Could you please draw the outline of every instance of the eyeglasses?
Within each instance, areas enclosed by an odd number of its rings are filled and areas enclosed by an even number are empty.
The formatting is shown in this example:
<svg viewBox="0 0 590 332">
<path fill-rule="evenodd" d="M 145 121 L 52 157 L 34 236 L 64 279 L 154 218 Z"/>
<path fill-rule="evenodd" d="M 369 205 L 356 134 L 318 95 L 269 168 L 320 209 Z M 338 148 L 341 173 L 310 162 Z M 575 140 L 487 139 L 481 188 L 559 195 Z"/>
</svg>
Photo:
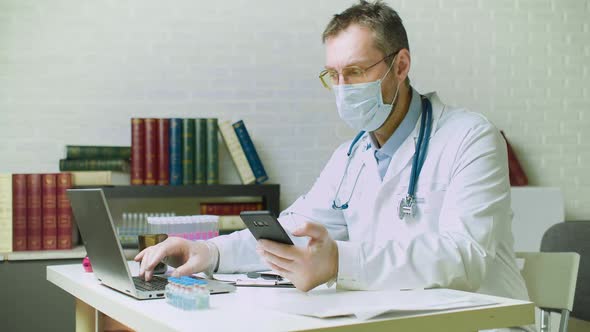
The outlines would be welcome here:
<svg viewBox="0 0 590 332">
<path fill-rule="evenodd" d="M 332 86 L 339 84 L 340 79 L 340 75 L 342 75 L 343 81 L 349 84 L 363 83 L 368 80 L 366 75 L 367 71 L 376 66 L 376 65 L 389 58 L 396 55 L 399 51 L 399 50 L 386 56 L 377 62 L 364 69 L 358 66 L 351 66 L 343 68 L 340 73 L 336 70 L 332 69 L 327 69 L 320 72 L 319 77 L 324 87 L 331 91 Z"/>
</svg>

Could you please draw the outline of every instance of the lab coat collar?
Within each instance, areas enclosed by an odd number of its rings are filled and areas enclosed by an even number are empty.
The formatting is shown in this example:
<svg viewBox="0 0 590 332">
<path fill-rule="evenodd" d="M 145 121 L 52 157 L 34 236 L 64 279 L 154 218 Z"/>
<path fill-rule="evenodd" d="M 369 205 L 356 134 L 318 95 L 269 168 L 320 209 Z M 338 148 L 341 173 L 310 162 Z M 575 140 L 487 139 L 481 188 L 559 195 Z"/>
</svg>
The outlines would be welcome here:
<svg viewBox="0 0 590 332">
<path fill-rule="evenodd" d="M 388 169 L 383 179 L 383 183 L 396 176 L 406 167 L 411 160 L 415 152 L 415 145 L 419 135 L 421 120 L 419 118 L 412 133 L 402 144 L 393 156 Z M 430 138 L 436 133 L 439 120 L 446 106 L 441 101 L 435 91 L 424 95 L 430 100 L 432 107 L 432 128 Z M 426 158 L 428 158 L 427 154 Z"/>
</svg>

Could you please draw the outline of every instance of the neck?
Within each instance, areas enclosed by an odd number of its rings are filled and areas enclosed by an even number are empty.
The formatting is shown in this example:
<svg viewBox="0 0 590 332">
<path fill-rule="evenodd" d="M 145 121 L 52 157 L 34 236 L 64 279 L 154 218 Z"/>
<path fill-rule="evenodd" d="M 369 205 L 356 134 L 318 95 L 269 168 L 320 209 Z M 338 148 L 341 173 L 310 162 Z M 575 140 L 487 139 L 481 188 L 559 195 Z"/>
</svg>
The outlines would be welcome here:
<svg viewBox="0 0 590 332">
<path fill-rule="evenodd" d="M 379 147 L 383 146 L 392 135 L 399 126 L 405 117 L 408 111 L 411 100 L 412 94 L 412 87 L 406 87 L 405 84 L 400 89 L 397 103 L 396 103 L 394 108 L 385 122 L 381 127 L 372 133 L 379 144 Z"/>
</svg>

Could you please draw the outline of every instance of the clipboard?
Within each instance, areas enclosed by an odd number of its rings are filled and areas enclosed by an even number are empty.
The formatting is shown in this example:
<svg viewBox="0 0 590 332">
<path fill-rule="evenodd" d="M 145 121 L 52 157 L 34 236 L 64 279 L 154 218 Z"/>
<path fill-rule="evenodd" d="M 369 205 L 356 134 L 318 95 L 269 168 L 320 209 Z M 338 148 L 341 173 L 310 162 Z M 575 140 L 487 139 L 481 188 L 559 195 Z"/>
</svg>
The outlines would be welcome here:
<svg viewBox="0 0 590 332">
<path fill-rule="evenodd" d="M 240 287 L 264 287 L 287 288 L 295 288 L 291 281 L 283 278 L 274 272 L 270 271 L 266 271 L 264 272 L 252 272 L 245 274 L 214 274 L 213 278 L 218 281 L 228 283 Z"/>
</svg>

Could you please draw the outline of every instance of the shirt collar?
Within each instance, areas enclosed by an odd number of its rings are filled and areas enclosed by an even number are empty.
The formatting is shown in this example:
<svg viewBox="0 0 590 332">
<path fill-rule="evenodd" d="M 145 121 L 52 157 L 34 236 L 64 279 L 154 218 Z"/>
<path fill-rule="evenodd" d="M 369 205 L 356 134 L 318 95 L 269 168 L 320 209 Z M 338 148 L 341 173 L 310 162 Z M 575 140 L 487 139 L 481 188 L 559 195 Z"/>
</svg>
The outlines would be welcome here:
<svg viewBox="0 0 590 332">
<path fill-rule="evenodd" d="M 381 148 L 374 150 L 376 160 L 381 160 L 387 158 L 391 158 L 396 151 L 410 134 L 412 133 L 420 116 L 422 106 L 421 105 L 421 100 L 420 95 L 416 90 L 412 88 L 412 96 L 408 112 L 398 127 Z M 378 146 L 375 141 L 373 135 L 370 135 L 374 147 Z"/>
</svg>

